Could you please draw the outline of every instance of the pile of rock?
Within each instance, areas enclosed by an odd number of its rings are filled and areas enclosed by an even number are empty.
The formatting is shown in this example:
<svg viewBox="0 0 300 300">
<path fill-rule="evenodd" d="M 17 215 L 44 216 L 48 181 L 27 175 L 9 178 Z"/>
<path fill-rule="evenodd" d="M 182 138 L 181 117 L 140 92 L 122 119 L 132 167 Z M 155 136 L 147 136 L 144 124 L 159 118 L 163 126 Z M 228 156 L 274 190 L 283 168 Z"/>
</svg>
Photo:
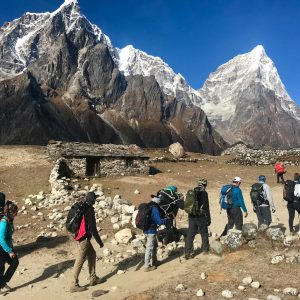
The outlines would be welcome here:
<svg viewBox="0 0 300 300">
<path fill-rule="evenodd" d="M 102 223 L 105 222 L 105 228 L 110 223 L 110 228 L 106 234 L 100 237 L 105 241 L 105 246 L 102 259 L 106 263 L 115 263 L 123 260 L 136 254 L 144 253 L 145 249 L 145 236 L 135 228 L 135 219 L 138 211 L 135 206 L 130 204 L 127 200 L 118 195 L 111 197 L 105 196 L 101 185 L 95 184 L 88 186 L 88 179 L 85 179 L 87 185 L 82 187 L 76 179 L 72 180 L 67 177 L 61 177 L 60 173 L 61 163 L 62 162 L 58 161 L 56 167 L 52 170 L 49 181 L 51 185 L 51 193 L 47 194 L 42 191 L 35 195 L 30 195 L 24 199 L 24 204 L 19 212 L 26 215 L 30 209 L 33 219 L 48 221 L 47 225 L 39 231 L 38 236 L 49 237 L 55 237 L 61 232 L 65 232 L 65 225 L 68 212 L 73 204 L 86 196 L 87 192 L 92 191 L 96 194 L 96 202 L 94 206 L 97 225 L 99 230 L 103 227 Z M 171 243 L 165 246 L 160 243 L 157 255 L 159 259 L 163 259 L 167 257 L 175 251 L 184 247 L 183 236 L 180 241 Z M 36 225 L 30 223 L 15 227 L 19 230 Z"/>
<path fill-rule="evenodd" d="M 239 143 L 230 148 L 227 149 L 220 154 L 223 155 L 235 155 L 235 157 L 227 163 L 246 165 L 274 165 L 278 161 L 282 161 L 286 165 L 300 165 L 300 148 L 295 149 L 283 150 L 274 149 L 267 147 L 269 148 L 260 147 L 262 148 L 253 148 L 241 143 Z"/>
</svg>

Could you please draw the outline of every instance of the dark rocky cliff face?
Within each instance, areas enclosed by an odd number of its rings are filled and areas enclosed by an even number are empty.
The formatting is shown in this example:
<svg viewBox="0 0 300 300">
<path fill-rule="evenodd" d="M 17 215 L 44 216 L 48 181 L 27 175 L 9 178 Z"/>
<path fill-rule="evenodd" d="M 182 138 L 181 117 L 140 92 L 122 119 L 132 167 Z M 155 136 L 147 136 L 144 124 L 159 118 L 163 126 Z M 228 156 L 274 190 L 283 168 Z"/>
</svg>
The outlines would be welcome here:
<svg viewBox="0 0 300 300">
<path fill-rule="evenodd" d="M 196 107 L 189 107 L 173 98 L 164 94 L 153 76 L 148 77 L 136 76 L 124 77 L 119 71 L 114 59 L 111 47 L 103 38 L 92 33 L 91 25 L 85 18 L 81 18 L 77 21 L 75 30 L 66 29 L 69 24 L 65 14 L 72 13 L 65 8 L 54 17 L 47 19 L 43 16 L 46 26 L 41 27 L 32 38 L 40 46 L 39 51 L 32 48 L 32 41 L 23 52 L 29 51 L 26 57 L 26 67 L 21 74 L 4 79 L 0 79 L 0 116 L 1 120 L 0 139 L 0 144 L 46 144 L 50 139 L 70 141 L 76 141 L 100 143 L 135 143 L 143 147 L 165 147 L 177 141 L 183 144 L 186 150 L 217 154 L 228 145 L 223 140 L 212 128 L 202 110 Z M 6 49 L 3 40 L 1 47 Z M 34 52 L 28 50 L 30 45 Z"/>
</svg>

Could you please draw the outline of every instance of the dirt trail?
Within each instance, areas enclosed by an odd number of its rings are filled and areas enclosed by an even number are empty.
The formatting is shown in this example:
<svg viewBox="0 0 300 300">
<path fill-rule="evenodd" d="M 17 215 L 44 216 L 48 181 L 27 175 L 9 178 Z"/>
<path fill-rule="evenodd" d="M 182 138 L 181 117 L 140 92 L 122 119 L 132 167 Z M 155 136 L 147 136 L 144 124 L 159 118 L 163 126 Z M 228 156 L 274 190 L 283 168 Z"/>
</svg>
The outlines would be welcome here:
<svg viewBox="0 0 300 300">
<path fill-rule="evenodd" d="M 118 300 L 137 293 L 146 291 L 150 299 L 193 299 L 197 290 L 201 287 L 205 288 L 209 293 L 205 299 L 220 299 L 220 288 L 227 288 L 237 289 L 238 278 L 249 273 L 256 277 L 266 286 L 255 295 L 260 299 L 265 299 L 265 294 L 275 288 L 282 288 L 289 283 L 294 284 L 293 278 L 295 266 L 286 264 L 275 266 L 270 266 L 270 257 L 275 250 L 272 244 L 262 250 L 263 256 L 260 252 L 253 250 L 246 250 L 232 253 L 227 256 L 220 258 L 211 255 L 207 257 L 200 255 L 190 261 L 179 262 L 178 256 L 172 257 L 155 271 L 147 273 L 141 271 L 135 271 L 133 266 L 124 275 L 117 275 L 113 272 L 116 267 L 107 265 L 99 260 L 97 264 L 98 275 L 108 277 L 107 282 L 82 293 L 72 294 L 68 293 L 72 273 L 71 269 L 76 255 L 76 245 L 73 241 L 51 245 L 46 244 L 26 254 L 21 252 L 20 264 L 18 271 L 24 273 L 14 276 L 11 282 L 11 286 L 18 287 L 15 292 L 7 295 L 6 299 L 78 299 L 91 298 L 91 292 L 99 289 L 110 290 L 113 286 L 117 287 L 115 291 L 102 296 L 100 298 Z M 196 185 L 199 178 L 205 176 L 208 180 L 208 190 L 212 219 L 211 232 L 220 233 L 226 223 L 226 213 L 219 214 L 218 198 L 220 186 L 231 181 L 234 176 L 240 176 L 243 181 L 241 186 L 249 212 L 249 216 L 245 222 L 257 222 L 256 217 L 251 208 L 249 193 L 251 184 L 255 182 L 260 174 L 267 175 L 267 182 L 271 187 L 277 211 L 273 216 L 273 225 L 280 224 L 287 226 L 288 215 L 285 203 L 282 199 L 282 185 L 276 183 L 273 167 L 269 166 L 259 166 L 255 167 L 231 165 L 224 163 L 227 157 L 212 157 L 196 154 L 191 154 L 196 157 L 211 159 L 195 163 L 154 163 L 154 167 L 162 172 L 155 175 L 125 177 L 121 176 L 93 179 L 88 182 L 82 180 L 82 186 L 97 183 L 102 184 L 105 196 L 113 196 L 119 193 L 124 198 L 135 204 L 149 200 L 151 194 L 168 185 L 177 185 L 180 192 L 185 192 Z M 22 198 L 28 195 L 37 193 L 41 190 L 49 191 L 48 180 L 52 164 L 47 160 L 44 147 L 0 146 L 0 190 L 5 192 L 9 198 L 17 200 L 23 206 Z M 16 225 L 31 223 L 33 228 L 16 231 L 15 238 L 19 245 L 29 244 L 35 241 L 37 235 L 42 229 L 46 230 L 46 222 L 37 222 L 31 218 L 35 213 L 29 210 L 28 215 L 20 215 L 16 220 Z M 186 281 L 190 289 L 185 293 L 179 294 L 174 292 L 176 284 Z M 177 223 L 179 227 L 187 227 L 186 216 L 181 210 L 177 217 Z M 210 279 L 204 283 L 200 281 L 199 274 L 203 271 L 209 272 Z M 294 172 L 300 172 L 299 167 L 291 166 L 288 170 L 287 177 L 291 178 Z M 88 270 L 86 264 L 81 277 L 83 285 L 87 283 Z M 240 295 L 234 299 L 247 299 L 255 294 L 251 289 L 244 296 Z M 97 253 L 101 256 L 102 250 L 95 246 Z M 141 300 L 141 296 L 135 296 L 131 299 Z M 133 194 L 136 189 L 141 192 L 137 195 Z M 266 270 L 267 274 L 261 274 L 261 270 Z M 104 228 L 100 234 L 106 233 Z M 152 155 L 159 156 L 158 152 Z M 295 223 L 299 222 L 296 216 Z M 283 275 L 284 281 L 280 280 Z M 201 242 L 198 235 L 197 240 Z"/>
</svg>

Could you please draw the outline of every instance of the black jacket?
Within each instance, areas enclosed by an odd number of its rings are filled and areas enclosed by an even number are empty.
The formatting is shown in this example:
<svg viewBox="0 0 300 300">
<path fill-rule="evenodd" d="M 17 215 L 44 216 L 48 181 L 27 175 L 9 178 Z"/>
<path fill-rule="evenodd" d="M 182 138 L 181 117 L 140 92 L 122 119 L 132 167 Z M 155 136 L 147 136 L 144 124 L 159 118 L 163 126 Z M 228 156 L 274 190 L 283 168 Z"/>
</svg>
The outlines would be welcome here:
<svg viewBox="0 0 300 300">
<path fill-rule="evenodd" d="M 194 189 L 196 193 L 196 200 L 198 203 L 199 207 L 201 207 L 204 211 L 205 215 L 207 219 L 207 225 L 209 226 L 211 223 L 211 219 L 209 205 L 208 194 L 205 190 L 201 190 L 197 187 Z M 190 216 L 188 217 L 198 217 L 196 216 L 188 215 Z"/>
<path fill-rule="evenodd" d="M 86 231 L 87 233 L 85 237 L 83 238 L 91 239 L 92 237 L 93 236 L 98 244 L 101 245 L 102 243 L 102 241 L 99 235 L 96 224 L 95 213 L 93 206 L 86 204 L 84 214 L 86 222 Z"/>
</svg>

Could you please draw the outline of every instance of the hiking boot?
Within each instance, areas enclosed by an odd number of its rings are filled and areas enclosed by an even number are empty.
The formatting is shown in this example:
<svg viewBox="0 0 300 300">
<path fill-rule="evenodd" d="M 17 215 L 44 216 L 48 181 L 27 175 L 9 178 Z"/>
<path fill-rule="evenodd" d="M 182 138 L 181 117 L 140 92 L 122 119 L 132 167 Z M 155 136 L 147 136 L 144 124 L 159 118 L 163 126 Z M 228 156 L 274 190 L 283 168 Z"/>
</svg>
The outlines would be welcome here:
<svg viewBox="0 0 300 300">
<path fill-rule="evenodd" d="M 90 281 L 89 286 L 93 286 L 104 283 L 106 281 L 102 278 L 96 277 Z"/>
<path fill-rule="evenodd" d="M 194 258 L 192 257 L 194 256 L 190 253 L 186 253 L 184 256 L 185 261 L 186 260 Z"/>
<path fill-rule="evenodd" d="M 147 272 L 152 271 L 158 268 L 155 266 L 148 266 L 146 267 L 145 267 L 144 271 Z"/>
<path fill-rule="evenodd" d="M 12 288 L 6 284 L 0 289 L 0 293 L 3 294 L 5 294 L 11 292 L 12 290 Z"/>
<path fill-rule="evenodd" d="M 153 263 L 154 264 L 152 265 L 157 267 L 161 265 L 162 263 L 160 261 L 156 261 Z"/>
<path fill-rule="evenodd" d="M 76 286 L 72 286 L 70 289 L 70 291 L 71 293 L 80 292 L 87 290 L 87 288 L 86 287 L 82 287 L 78 285 L 74 285 Z"/>
</svg>

